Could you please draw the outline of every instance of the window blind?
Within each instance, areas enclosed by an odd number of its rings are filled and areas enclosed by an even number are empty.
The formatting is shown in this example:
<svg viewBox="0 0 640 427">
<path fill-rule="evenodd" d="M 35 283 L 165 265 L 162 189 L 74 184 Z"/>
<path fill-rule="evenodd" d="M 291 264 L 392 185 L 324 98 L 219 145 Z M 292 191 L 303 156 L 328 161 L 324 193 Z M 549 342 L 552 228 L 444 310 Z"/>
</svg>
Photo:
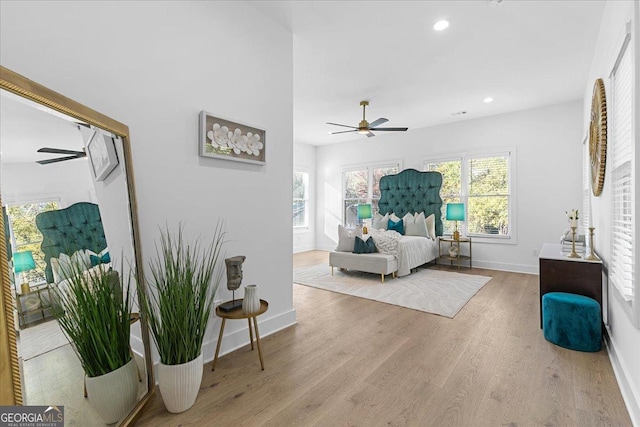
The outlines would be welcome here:
<svg viewBox="0 0 640 427">
<path fill-rule="evenodd" d="M 633 89 L 632 82 L 633 74 L 631 50 L 627 41 L 624 45 L 620 56 L 612 73 L 611 78 L 613 98 L 612 112 L 611 181 L 612 205 L 612 244 L 610 268 L 610 281 L 621 293 L 628 302 L 634 300 L 634 272 L 634 227 L 633 223 L 635 190 L 634 185 L 635 174 L 632 122 L 632 97 Z"/>
<path fill-rule="evenodd" d="M 583 189 L 583 206 L 579 216 L 582 220 L 582 224 L 586 231 L 589 226 L 590 217 L 589 216 L 591 211 L 590 206 L 590 191 L 591 171 L 590 166 L 589 143 L 588 137 L 583 144 L 583 166 L 582 171 L 583 175 L 582 179 Z"/>
</svg>

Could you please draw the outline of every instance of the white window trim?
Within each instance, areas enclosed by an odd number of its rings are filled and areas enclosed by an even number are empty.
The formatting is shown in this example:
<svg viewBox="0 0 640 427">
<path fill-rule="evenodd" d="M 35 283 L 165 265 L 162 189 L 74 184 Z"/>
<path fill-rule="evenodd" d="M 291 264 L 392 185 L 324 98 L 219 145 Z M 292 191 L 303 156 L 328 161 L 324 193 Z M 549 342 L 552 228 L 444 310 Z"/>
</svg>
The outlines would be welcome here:
<svg viewBox="0 0 640 427">
<path fill-rule="evenodd" d="M 580 216 L 582 220 L 581 223 L 586 231 L 590 225 L 592 212 L 591 203 L 591 172 L 590 165 L 589 142 L 589 135 L 587 130 L 582 143 L 582 189 L 582 212 Z"/>
<path fill-rule="evenodd" d="M 631 22 L 627 22 L 618 39 L 619 50 L 617 50 L 612 60 L 613 64 L 609 76 L 610 89 L 613 89 L 613 79 L 626 48 L 631 56 L 632 70 L 631 84 L 632 96 L 631 114 L 632 120 L 631 126 L 632 152 L 631 158 L 632 164 L 632 182 L 634 192 L 637 193 L 639 186 L 639 175 L 637 169 L 640 153 L 636 148 L 640 142 L 640 138 L 637 129 L 637 114 L 640 103 L 640 96 L 639 89 L 636 84 L 637 76 L 636 76 L 639 59 L 635 54 L 635 43 L 638 39 L 637 29 L 633 29 Z M 614 295 L 619 301 L 635 327 L 640 329 L 640 286 L 635 276 L 633 282 L 634 299 L 629 302 L 615 284 L 610 287 L 614 290 Z M 638 213 L 640 205 L 640 199 L 635 194 L 631 224 L 632 224 L 632 236 L 637 237 L 637 222 L 640 218 Z M 639 251 L 633 246 L 632 251 L 632 259 L 637 269 Z M 613 114 L 610 115 L 612 121 L 608 126 L 608 130 L 613 130 Z M 613 191 L 611 191 L 609 205 L 613 208 Z M 611 245 L 615 244 L 612 234 Z M 613 137 L 610 142 L 613 147 Z M 611 147 L 611 157 L 614 151 Z M 611 165 L 613 175 L 613 160 Z M 610 94 L 612 100 L 613 93 Z M 610 253 L 614 252 L 612 248 Z M 609 278 L 609 282 L 613 281 Z"/>
<path fill-rule="evenodd" d="M 368 201 L 372 200 L 373 183 L 371 174 L 373 169 L 398 167 L 398 173 L 403 170 L 402 160 L 390 160 L 388 161 L 382 161 L 370 163 L 366 163 L 347 165 L 342 168 L 341 175 L 341 182 L 342 186 L 341 191 L 341 216 L 342 220 L 341 224 L 345 225 L 346 219 L 344 206 L 346 186 L 346 173 L 352 171 L 367 170 L 368 176 L 368 187 L 367 192 L 369 197 L 367 199 Z"/>
<path fill-rule="evenodd" d="M 294 232 L 302 232 L 306 231 L 310 229 L 310 214 L 311 206 L 310 197 L 311 179 L 311 175 L 308 168 L 300 167 L 295 167 L 292 173 L 302 173 L 307 175 L 307 180 L 305 192 L 306 198 L 302 199 L 306 202 L 305 210 L 306 210 L 305 218 L 306 222 L 304 225 L 294 226 L 293 227 Z"/>
<path fill-rule="evenodd" d="M 464 221 L 461 225 L 461 230 L 464 235 L 468 235 L 473 238 L 474 243 L 504 244 L 513 245 L 517 245 L 517 216 L 515 206 L 517 206 L 516 175 L 516 164 L 517 158 L 516 151 L 516 147 L 504 147 L 462 152 L 457 152 L 442 154 L 432 157 L 426 157 L 422 159 L 423 168 L 426 172 L 428 163 L 457 160 L 461 160 L 461 193 L 460 198 L 461 202 L 465 204 L 465 216 L 468 208 L 468 159 L 473 158 L 499 156 L 509 154 L 509 212 L 510 236 L 477 234 L 467 234 L 467 221 Z"/>
</svg>

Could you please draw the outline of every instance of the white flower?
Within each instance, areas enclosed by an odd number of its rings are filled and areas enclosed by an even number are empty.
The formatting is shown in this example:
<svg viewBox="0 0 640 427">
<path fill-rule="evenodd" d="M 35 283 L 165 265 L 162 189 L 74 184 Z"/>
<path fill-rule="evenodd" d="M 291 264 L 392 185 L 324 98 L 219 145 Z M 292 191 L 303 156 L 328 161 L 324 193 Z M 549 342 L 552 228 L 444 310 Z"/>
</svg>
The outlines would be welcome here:
<svg viewBox="0 0 640 427">
<path fill-rule="evenodd" d="M 260 135 L 249 132 L 247 135 L 247 153 L 255 155 L 253 156 L 258 156 L 260 152 L 264 146 L 260 139 Z"/>
<path fill-rule="evenodd" d="M 212 146 L 215 148 L 219 147 L 224 148 L 228 147 L 229 140 L 228 137 L 228 128 L 225 126 L 221 126 L 216 122 L 212 127 L 212 131 L 207 132 L 207 137 L 211 140 Z"/>
<path fill-rule="evenodd" d="M 239 154 L 244 151 L 246 151 L 247 137 L 242 134 L 240 129 L 236 128 L 232 135 L 230 136 L 230 140 L 233 144 L 233 149 L 234 153 Z"/>
</svg>

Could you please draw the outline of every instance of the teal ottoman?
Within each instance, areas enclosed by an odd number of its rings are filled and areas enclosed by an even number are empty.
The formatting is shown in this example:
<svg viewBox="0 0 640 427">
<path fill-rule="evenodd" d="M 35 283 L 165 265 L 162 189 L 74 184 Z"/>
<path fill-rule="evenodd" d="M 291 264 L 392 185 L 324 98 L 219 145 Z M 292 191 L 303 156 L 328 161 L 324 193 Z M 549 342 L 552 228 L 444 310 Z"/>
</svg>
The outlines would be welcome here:
<svg viewBox="0 0 640 427">
<path fill-rule="evenodd" d="M 598 352 L 601 348 L 602 335 L 601 320 L 601 308 L 597 301 L 585 296 L 561 292 L 551 292 L 543 295 L 542 302 L 543 332 L 546 340 L 564 348 L 587 352 Z"/>
</svg>

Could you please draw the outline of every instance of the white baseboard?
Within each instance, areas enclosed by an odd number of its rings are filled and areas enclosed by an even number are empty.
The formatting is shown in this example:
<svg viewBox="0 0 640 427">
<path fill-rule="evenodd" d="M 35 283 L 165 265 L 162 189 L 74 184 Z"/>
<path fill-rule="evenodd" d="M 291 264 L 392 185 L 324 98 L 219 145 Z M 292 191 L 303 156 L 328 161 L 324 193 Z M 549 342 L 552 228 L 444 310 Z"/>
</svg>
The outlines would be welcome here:
<svg viewBox="0 0 640 427">
<path fill-rule="evenodd" d="M 293 253 L 299 253 L 303 252 L 312 251 L 316 249 L 314 245 L 302 245 L 300 246 L 294 246 L 293 251 Z"/>
<path fill-rule="evenodd" d="M 539 265 L 512 264 L 488 261 L 478 261 L 474 259 L 473 262 L 473 268 L 482 268 L 494 270 L 530 274 L 539 274 Z"/>
<path fill-rule="evenodd" d="M 267 318 L 264 314 L 258 317 L 258 327 L 261 339 L 272 334 L 296 324 L 297 322 L 295 309 Z M 241 347 L 249 344 L 248 322 L 242 321 L 243 327 L 236 331 L 224 334 L 219 354 L 219 357 L 229 353 Z M 214 358 L 218 335 L 204 341 L 202 349 L 205 363 L 212 362 Z M 219 331 L 219 325 L 216 331 Z"/>
<path fill-rule="evenodd" d="M 513 272 L 523 273 L 528 274 L 539 274 L 539 268 L 538 264 L 532 265 L 503 263 L 490 261 L 480 261 L 473 259 L 473 267 L 495 270 Z M 314 250 L 333 251 L 335 248 L 335 246 L 321 246 L 316 248 L 307 250 Z"/>
<path fill-rule="evenodd" d="M 636 391 L 635 396 L 632 385 L 627 379 L 631 377 L 623 362 L 618 356 L 614 342 L 610 338 L 610 332 L 607 325 L 607 333 L 605 336 L 605 342 L 610 361 L 619 387 L 631 419 L 633 426 L 640 427 L 640 392 Z"/>
</svg>

